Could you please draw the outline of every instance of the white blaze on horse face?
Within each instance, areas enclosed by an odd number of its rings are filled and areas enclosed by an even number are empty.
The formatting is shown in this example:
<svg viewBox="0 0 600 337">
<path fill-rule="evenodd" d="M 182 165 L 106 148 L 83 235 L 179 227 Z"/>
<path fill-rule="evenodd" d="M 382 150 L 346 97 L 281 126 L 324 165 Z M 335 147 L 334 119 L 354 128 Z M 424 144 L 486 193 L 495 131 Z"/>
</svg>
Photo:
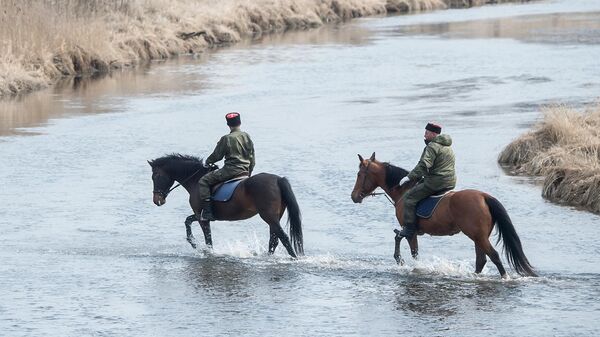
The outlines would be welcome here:
<svg viewBox="0 0 600 337">
<path fill-rule="evenodd" d="M 153 203 L 154 201 L 155 205 L 160 206 L 164 205 L 166 202 L 166 201 L 160 194 L 156 193 L 154 193 L 153 198 Z"/>
</svg>

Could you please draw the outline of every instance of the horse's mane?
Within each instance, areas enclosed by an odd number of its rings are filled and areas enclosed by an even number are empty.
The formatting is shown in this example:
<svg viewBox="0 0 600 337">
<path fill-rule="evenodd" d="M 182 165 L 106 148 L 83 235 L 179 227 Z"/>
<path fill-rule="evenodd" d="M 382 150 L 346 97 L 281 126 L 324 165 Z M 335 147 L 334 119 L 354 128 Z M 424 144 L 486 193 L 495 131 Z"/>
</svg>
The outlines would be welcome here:
<svg viewBox="0 0 600 337">
<path fill-rule="evenodd" d="M 397 185 L 399 184 L 400 180 L 406 176 L 409 172 L 402 168 L 398 167 L 395 166 L 389 163 L 383 163 L 385 167 L 385 184 L 386 184 L 388 188 L 392 188 Z"/>
<path fill-rule="evenodd" d="M 152 168 L 161 167 L 169 164 L 176 163 L 198 164 L 202 165 L 204 160 L 194 156 L 189 155 L 185 155 L 177 153 L 172 153 L 156 159 L 148 161 Z"/>
<path fill-rule="evenodd" d="M 203 164 L 203 159 L 189 155 L 183 155 L 178 153 L 174 153 L 149 161 L 152 168 L 156 168 L 160 167 L 168 171 L 172 178 L 177 179 L 185 179 L 192 175 L 198 175 L 202 176 L 208 172 L 217 168 L 217 166 L 212 166 L 206 169 Z"/>
</svg>

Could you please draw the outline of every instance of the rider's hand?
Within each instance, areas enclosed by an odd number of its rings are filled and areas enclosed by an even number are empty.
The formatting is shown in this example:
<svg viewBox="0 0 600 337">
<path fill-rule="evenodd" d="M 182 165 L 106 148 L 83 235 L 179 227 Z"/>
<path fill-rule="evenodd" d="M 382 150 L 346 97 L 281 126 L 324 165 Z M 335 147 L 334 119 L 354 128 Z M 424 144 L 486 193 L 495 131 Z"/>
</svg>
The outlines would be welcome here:
<svg viewBox="0 0 600 337">
<path fill-rule="evenodd" d="M 408 177 L 409 176 L 406 176 L 402 178 L 399 183 L 400 186 L 404 185 L 404 184 L 410 180 Z"/>
<path fill-rule="evenodd" d="M 203 166 L 204 168 L 208 168 L 212 165 L 206 162 L 203 162 Z"/>
</svg>

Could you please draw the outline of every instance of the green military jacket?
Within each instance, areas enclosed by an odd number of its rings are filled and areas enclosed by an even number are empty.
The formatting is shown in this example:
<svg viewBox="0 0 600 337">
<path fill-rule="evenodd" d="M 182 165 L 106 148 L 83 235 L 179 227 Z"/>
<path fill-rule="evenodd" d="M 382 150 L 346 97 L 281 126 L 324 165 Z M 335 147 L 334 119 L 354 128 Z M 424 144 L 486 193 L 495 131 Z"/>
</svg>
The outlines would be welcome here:
<svg viewBox="0 0 600 337">
<path fill-rule="evenodd" d="M 255 165 L 255 155 L 253 143 L 249 135 L 245 132 L 238 130 L 234 130 L 222 137 L 217 144 L 213 152 L 206 160 L 206 164 L 213 164 L 225 158 L 223 169 L 228 169 L 244 171 L 251 173 Z"/>
<path fill-rule="evenodd" d="M 424 149 L 420 159 L 417 165 L 408 175 L 409 180 L 418 180 L 423 176 L 425 186 L 433 190 L 453 189 L 456 184 L 455 161 L 455 155 L 451 147 L 452 141 L 450 135 L 440 134 L 433 139 Z"/>
</svg>

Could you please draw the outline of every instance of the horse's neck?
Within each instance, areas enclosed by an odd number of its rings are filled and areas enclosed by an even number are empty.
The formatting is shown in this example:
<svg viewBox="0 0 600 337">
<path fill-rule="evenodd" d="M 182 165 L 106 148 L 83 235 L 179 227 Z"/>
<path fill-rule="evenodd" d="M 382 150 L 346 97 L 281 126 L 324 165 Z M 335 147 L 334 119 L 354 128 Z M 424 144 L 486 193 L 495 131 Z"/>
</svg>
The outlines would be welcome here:
<svg viewBox="0 0 600 337">
<path fill-rule="evenodd" d="M 399 185 L 395 186 L 390 189 L 386 187 L 382 187 L 387 194 L 388 194 L 395 204 L 398 204 L 402 199 L 404 195 L 410 188 L 414 187 L 414 184 L 410 184 L 412 185 L 400 187 Z"/>
<path fill-rule="evenodd" d="M 198 181 L 201 176 L 201 172 L 197 172 L 202 168 L 201 164 L 195 165 L 191 165 L 187 164 L 185 169 L 172 170 L 174 171 L 172 176 L 175 181 L 179 183 L 191 194 L 196 187 Z M 192 178 L 192 175 L 195 175 L 199 178 Z"/>
</svg>

